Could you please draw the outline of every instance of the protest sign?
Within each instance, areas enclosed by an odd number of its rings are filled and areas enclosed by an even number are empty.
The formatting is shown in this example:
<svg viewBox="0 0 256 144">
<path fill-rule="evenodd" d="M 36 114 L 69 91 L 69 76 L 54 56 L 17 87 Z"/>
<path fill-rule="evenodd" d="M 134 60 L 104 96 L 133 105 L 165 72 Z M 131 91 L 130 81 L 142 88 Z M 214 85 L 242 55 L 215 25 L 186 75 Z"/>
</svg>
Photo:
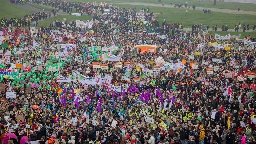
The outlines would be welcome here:
<svg viewBox="0 0 256 144">
<path fill-rule="evenodd" d="M 6 92 L 6 98 L 8 98 L 12 99 L 16 98 L 16 92 Z"/>
<path fill-rule="evenodd" d="M 229 35 L 223 36 L 216 34 L 215 35 L 215 39 L 218 40 L 228 40 L 232 37 Z"/>
<path fill-rule="evenodd" d="M 213 74 L 213 68 L 206 68 L 207 75 L 208 74 L 210 74 L 208 75 Z"/>
<path fill-rule="evenodd" d="M 117 92 L 122 92 L 122 86 L 112 86 L 112 89 Z"/>
</svg>

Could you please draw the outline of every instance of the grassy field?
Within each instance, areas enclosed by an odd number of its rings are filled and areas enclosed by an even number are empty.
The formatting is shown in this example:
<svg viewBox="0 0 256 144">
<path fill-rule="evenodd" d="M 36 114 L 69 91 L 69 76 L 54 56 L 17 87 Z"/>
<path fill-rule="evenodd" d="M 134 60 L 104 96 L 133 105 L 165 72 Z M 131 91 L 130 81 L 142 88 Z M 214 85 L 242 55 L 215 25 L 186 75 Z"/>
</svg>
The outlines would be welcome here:
<svg viewBox="0 0 256 144">
<path fill-rule="evenodd" d="M 53 17 L 43 21 L 40 21 L 38 25 L 38 26 L 42 27 L 40 26 L 50 26 L 50 25 L 52 22 L 57 20 L 58 21 L 63 21 L 64 19 L 64 17 L 67 21 L 68 22 L 76 20 L 86 20 L 91 19 L 91 17 L 86 15 L 79 16 L 65 15 L 59 15 L 54 17 Z"/>
<path fill-rule="evenodd" d="M 190 6 L 194 5 L 197 7 L 215 8 L 224 9 L 229 9 L 236 10 L 239 8 L 244 11 L 256 11 L 256 4 L 247 4 L 237 3 L 233 3 L 217 2 L 217 4 L 215 5 L 213 5 L 213 2 L 200 0 L 161 0 L 162 2 L 160 3 L 168 4 L 172 3 L 173 4 L 184 4 L 186 1 Z M 158 0 L 69 0 L 67 1 L 72 1 L 89 2 L 105 2 L 112 3 L 129 2 L 137 2 L 154 3 L 159 3 Z"/>
<path fill-rule="evenodd" d="M 211 30 L 212 26 L 217 25 L 219 30 L 220 29 L 222 25 L 227 25 L 230 29 L 234 29 L 235 24 L 241 23 L 244 24 L 250 24 L 252 29 L 252 25 L 256 24 L 255 16 L 251 15 L 243 15 L 229 14 L 225 14 L 217 12 L 214 12 L 210 14 L 204 14 L 200 11 L 189 10 L 186 14 L 186 9 L 179 9 L 167 8 L 163 7 L 160 9 L 157 7 L 148 7 L 149 9 L 155 13 L 156 13 L 156 17 L 161 23 L 165 18 L 167 22 L 172 23 L 181 23 L 183 24 L 185 28 L 190 28 L 194 24 L 199 24 L 208 25 Z M 53 18 L 52 18 L 45 21 L 42 21 L 38 24 L 41 26 L 49 26 L 50 22 L 54 20 L 61 20 L 65 17 L 69 21 L 73 20 L 80 19 L 80 17 L 70 16 L 58 16 Z M 142 8 L 148 8 L 144 6 L 143 6 L 121 5 L 123 4 L 113 4 L 120 7 L 125 8 L 135 8 L 138 10 Z M 245 33 L 241 33 L 240 32 L 242 38 L 243 37 L 247 35 L 251 35 L 256 37 L 256 33 L 254 32 L 247 32 Z M 220 35 L 225 35 L 229 33 L 232 35 L 238 35 L 239 33 L 231 32 L 225 33 L 227 32 L 216 32 L 222 34 Z M 83 19 L 87 19 L 91 17 L 84 17 L 86 18 L 81 18 Z M 162 14 L 158 14 L 161 13 L 162 11 Z"/>
<path fill-rule="evenodd" d="M 10 3 L 5 0 L 0 0 L 0 18 L 5 18 L 3 17 L 8 18 L 16 17 L 20 18 L 18 17 L 23 17 L 27 14 L 33 13 L 32 12 L 25 9 L 18 8 L 18 7 Z"/>
<path fill-rule="evenodd" d="M 225 14 L 217 12 L 216 12 L 209 14 L 204 14 L 200 11 L 189 10 L 186 14 L 186 9 L 177 9 L 167 8 L 163 7 L 160 9 L 156 7 L 148 7 L 151 11 L 152 11 L 157 14 L 157 18 L 161 23 L 165 18 L 167 22 L 174 23 L 180 23 L 184 24 L 184 27 L 190 27 L 194 24 L 199 24 L 208 25 L 211 27 L 215 25 L 221 26 L 224 25 L 228 25 L 228 27 L 233 29 L 235 25 L 236 24 L 241 23 L 253 25 L 256 24 L 256 21 L 255 16 L 251 15 L 245 15 Z M 122 5 L 118 5 L 119 7 L 128 8 L 137 8 L 135 9 L 147 8 L 147 7 L 141 6 Z M 162 11 L 162 14 L 158 14 L 161 13 Z"/>
</svg>

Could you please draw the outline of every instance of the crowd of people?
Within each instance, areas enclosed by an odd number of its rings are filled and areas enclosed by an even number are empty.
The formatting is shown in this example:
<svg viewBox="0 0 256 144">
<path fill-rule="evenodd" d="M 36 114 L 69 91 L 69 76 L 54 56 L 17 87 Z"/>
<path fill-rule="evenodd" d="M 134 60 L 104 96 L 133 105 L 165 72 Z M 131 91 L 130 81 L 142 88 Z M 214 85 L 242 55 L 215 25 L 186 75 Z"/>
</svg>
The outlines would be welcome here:
<svg viewBox="0 0 256 144">
<path fill-rule="evenodd" d="M 256 98 L 255 94 L 256 86 L 255 80 L 256 72 L 254 39 L 250 35 L 242 40 L 233 39 L 228 36 L 222 37 L 216 37 L 212 35 L 205 35 L 199 32 L 181 32 L 182 24 L 174 24 L 173 35 L 169 31 L 168 25 L 164 20 L 161 26 L 154 18 L 154 14 L 145 10 L 125 9 L 115 7 L 111 8 L 112 14 L 101 15 L 101 8 L 109 8 L 109 4 L 72 3 L 77 6 L 81 6 L 93 12 L 93 19 L 86 21 L 75 21 L 71 23 L 64 22 L 58 23 L 58 27 L 48 27 L 25 29 L 10 27 L 3 25 L 0 35 L 1 44 L 0 83 L 0 121 L 1 143 L 6 144 L 46 143 L 51 144 L 65 143 L 70 144 L 120 144 L 141 144 L 145 143 L 152 144 L 196 144 L 256 144 Z"/>
<path fill-rule="evenodd" d="M 22 18 L 12 18 L 8 19 L 6 18 L 2 18 L 0 21 L 0 26 L 3 27 L 10 27 L 8 26 L 15 27 L 33 27 L 37 26 L 39 21 L 42 20 L 44 20 L 50 17 L 51 17 L 51 13 L 43 12 L 37 12 L 39 13 L 34 13 L 30 15 L 26 15 Z"/>
</svg>

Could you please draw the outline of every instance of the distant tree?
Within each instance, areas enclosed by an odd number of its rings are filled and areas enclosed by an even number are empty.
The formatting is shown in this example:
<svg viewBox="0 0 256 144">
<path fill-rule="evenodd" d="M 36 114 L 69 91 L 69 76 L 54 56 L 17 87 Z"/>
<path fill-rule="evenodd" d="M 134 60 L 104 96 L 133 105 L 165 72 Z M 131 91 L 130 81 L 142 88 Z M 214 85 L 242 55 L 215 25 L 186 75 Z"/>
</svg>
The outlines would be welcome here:
<svg viewBox="0 0 256 144">
<path fill-rule="evenodd" d="M 161 2 L 161 0 L 158 0 L 158 2 Z"/>
<path fill-rule="evenodd" d="M 216 5 L 216 0 L 214 0 L 213 6 L 214 5 Z"/>
</svg>

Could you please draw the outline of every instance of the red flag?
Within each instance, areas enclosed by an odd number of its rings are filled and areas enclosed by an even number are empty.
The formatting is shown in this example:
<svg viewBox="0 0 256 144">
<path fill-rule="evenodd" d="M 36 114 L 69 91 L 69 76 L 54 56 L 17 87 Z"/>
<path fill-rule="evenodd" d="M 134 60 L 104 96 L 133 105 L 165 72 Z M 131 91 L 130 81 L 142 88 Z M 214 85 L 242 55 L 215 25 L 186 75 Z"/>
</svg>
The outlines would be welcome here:
<svg viewBox="0 0 256 144">
<path fill-rule="evenodd" d="M 229 87 L 228 90 L 228 95 L 231 96 L 232 96 L 232 92 L 233 94 L 231 87 Z"/>
</svg>

